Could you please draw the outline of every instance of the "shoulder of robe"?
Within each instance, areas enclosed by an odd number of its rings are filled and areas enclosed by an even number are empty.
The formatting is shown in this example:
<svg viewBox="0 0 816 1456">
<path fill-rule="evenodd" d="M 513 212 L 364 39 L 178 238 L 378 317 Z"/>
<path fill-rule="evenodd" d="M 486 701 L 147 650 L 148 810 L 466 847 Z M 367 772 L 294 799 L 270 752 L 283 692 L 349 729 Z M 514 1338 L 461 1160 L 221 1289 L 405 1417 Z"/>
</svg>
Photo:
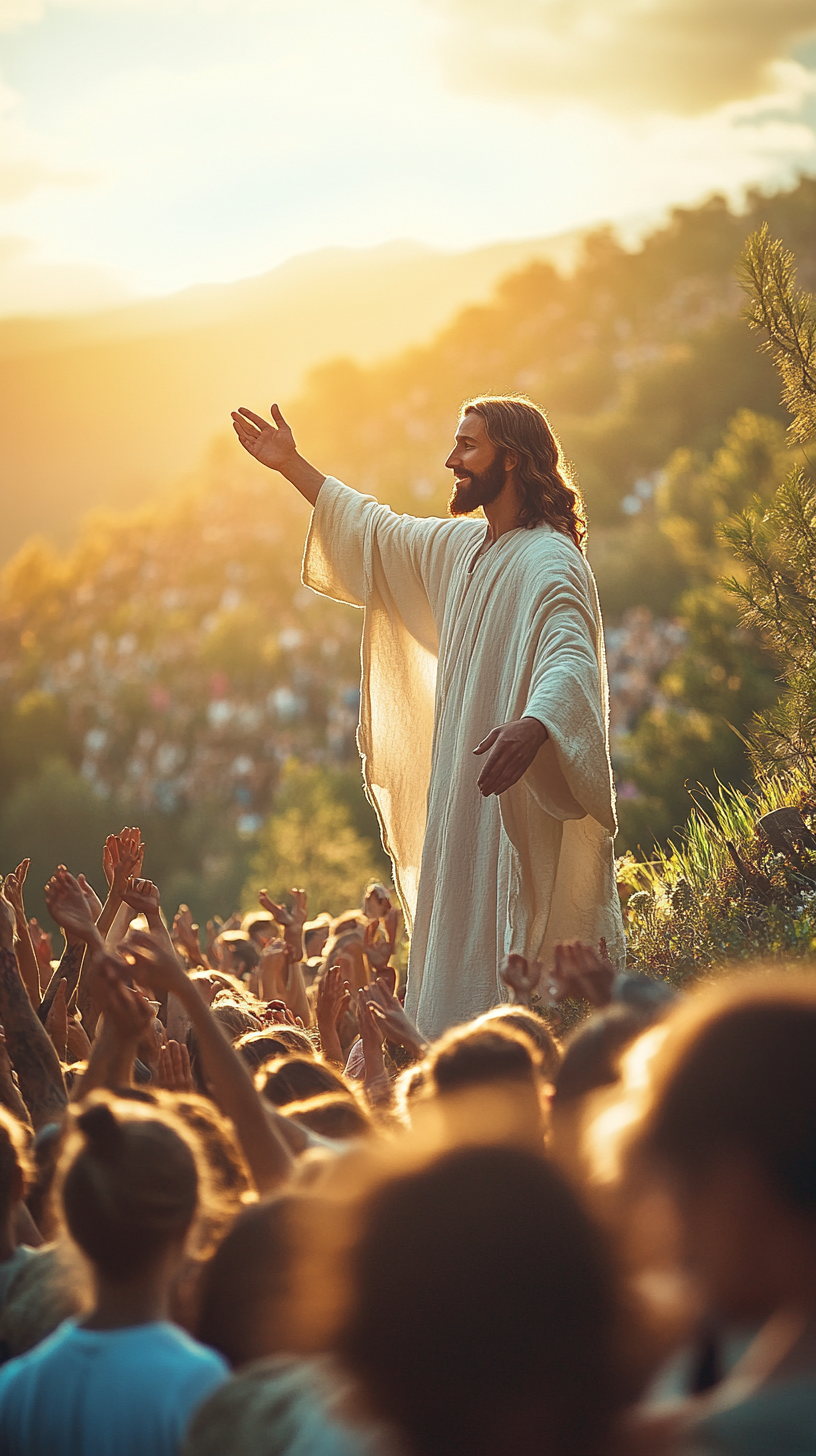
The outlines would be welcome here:
<svg viewBox="0 0 816 1456">
<path fill-rule="evenodd" d="M 566 582 L 574 584 L 583 594 L 590 588 L 592 573 L 586 558 L 569 536 L 546 525 L 526 531 L 521 539 L 522 548 L 518 558 L 531 579 L 543 588 Z"/>
</svg>

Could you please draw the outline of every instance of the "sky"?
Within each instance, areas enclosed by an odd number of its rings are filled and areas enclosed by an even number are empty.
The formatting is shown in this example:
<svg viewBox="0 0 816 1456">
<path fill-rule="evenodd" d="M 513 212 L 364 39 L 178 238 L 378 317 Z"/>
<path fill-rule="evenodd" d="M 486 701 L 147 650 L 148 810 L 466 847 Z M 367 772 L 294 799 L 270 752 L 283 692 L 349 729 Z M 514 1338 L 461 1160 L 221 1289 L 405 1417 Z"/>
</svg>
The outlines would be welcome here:
<svg viewBox="0 0 816 1456">
<path fill-rule="evenodd" d="M 503 239 L 545 236 L 605 220 L 634 223 L 719 190 L 738 200 L 747 186 L 775 187 L 816 168 L 816 0 L 0 0 L 0 314 L 76 309 L 260 273 L 295 254 L 333 245 L 364 247 L 403 237 L 450 250 Z"/>
</svg>

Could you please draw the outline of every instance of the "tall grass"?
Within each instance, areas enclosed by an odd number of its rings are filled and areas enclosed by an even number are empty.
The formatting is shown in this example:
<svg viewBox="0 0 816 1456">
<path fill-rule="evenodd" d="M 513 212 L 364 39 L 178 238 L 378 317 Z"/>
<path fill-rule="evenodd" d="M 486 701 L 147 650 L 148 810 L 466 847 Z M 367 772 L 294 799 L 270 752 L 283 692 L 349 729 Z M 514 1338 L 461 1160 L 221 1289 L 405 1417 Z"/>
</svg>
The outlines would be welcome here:
<svg viewBox="0 0 816 1456">
<path fill-rule="evenodd" d="M 742 960 L 792 958 L 816 952 L 816 856 L 777 854 L 756 826 L 761 816 L 779 807 L 796 806 L 811 827 L 816 819 L 814 786 L 802 772 L 766 776 L 754 790 L 746 793 L 732 786 L 721 786 L 715 791 L 699 789 L 691 816 L 680 837 L 648 862 L 637 862 L 631 854 L 618 861 L 618 875 L 624 896 L 630 964 L 679 986 L 697 977 L 712 975 L 722 965 Z"/>
</svg>

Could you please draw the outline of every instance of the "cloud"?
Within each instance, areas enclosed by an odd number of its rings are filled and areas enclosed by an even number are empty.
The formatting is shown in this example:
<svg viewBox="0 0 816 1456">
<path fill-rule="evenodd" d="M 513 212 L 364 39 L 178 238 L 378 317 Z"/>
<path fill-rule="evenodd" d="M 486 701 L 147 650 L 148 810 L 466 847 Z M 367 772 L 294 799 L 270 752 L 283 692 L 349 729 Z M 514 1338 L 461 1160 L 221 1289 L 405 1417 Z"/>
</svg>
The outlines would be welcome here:
<svg viewBox="0 0 816 1456">
<path fill-rule="evenodd" d="M 775 88 L 774 64 L 787 58 L 797 43 L 816 35 L 815 0 L 430 0 L 450 21 L 443 45 L 448 76 L 457 89 L 504 98 L 527 98 L 550 108 L 568 101 L 589 103 L 619 113 L 649 112 L 690 116 L 705 114 L 724 104 L 767 94 Z"/>
</svg>

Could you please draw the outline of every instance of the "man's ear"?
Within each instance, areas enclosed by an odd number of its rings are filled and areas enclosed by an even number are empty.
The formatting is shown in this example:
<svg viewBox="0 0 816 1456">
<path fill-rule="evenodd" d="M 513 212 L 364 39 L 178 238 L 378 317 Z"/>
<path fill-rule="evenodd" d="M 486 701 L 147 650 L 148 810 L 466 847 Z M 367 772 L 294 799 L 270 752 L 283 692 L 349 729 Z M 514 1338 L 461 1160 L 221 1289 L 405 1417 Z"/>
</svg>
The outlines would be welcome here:
<svg viewBox="0 0 816 1456">
<path fill-rule="evenodd" d="M 504 458 L 504 467 L 505 473 L 509 473 L 518 467 L 518 456 L 516 452 L 506 448 Z"/>
</svg>

